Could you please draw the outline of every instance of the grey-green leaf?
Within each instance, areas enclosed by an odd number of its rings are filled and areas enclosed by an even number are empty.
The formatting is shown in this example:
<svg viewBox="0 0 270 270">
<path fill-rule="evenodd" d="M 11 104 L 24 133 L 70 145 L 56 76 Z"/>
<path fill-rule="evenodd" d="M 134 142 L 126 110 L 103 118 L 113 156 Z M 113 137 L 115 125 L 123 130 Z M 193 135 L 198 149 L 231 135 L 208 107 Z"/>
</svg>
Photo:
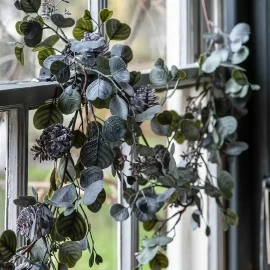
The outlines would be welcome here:
<svg viewBox="0 0 270 270">
<path fill-rule="evenodd" d="M 114 56 L 118 56 L 122 58 L 125 62 L 125 63 L 129 63 L 133 58 L 133 54 L 132 50 L 129 46 L 125 45 L 117 44 L 113 46 L 111 50 L 111 55 Z"/>
<path fill-rule="evenodd" d="M 234 187 L 234 185 L 232 177 L 227 171 L 222 171 L 219 175 L 217 181 L 218 181 L 218 185 L 221 191 L 223 196 L 226 200 L 230 200 L 232 196 L 232 191 Z"/>
<path fill-rule="evenodd" d="M 111 116 L 106 120 L 104 121 L 103 130 L 103 134 L 106 140 L 113 142 L 116 142 L 123 138 L 126 132 L 127 131 L 125 122 L 121 117 L 117 116 Z"/>
<path fill-rule="evenodd" d="M 125 62 L 124 63 L 123 59 L 118 56 L 114 56 L 109 59 L 109 64 L 111 73 L 113 77 L 118 83 L 123 82 L 124 82 L 128 83 L 130 79 L 130 75 Z"/>
<path fill-rule="evenodd" d="M 60 262 L 67 265 L 70 268 L 74 267 L 77 261 L 81 258 L 82 254 L 82 249 L 79 243 L 77 242 L 69 241 L 59 245 L 59 250 L 58 257 Z"/>
<path fill-rule="evenodd" d="M 149 108 L 145 111 L 141 113 L 136 115 L 135 120 L 137 122 L 141 122 L 152 119 L 155 115 L 161 111 L 162 107 L 161 105 L 155 105 Z"/>
<path fill-rule="evenodd" d="M 248 47 L 244 46 L 242 46 L 239 51 L 238 51 L 234 53 L 233 54 L 231 60 L 232 64 L 239 64 L 245 61 L 247 58 L 249 54 L 249 50 Z"/>
<path fill-rule="evenodd" d="M 247 150 L 248 148 L 248 144 L 244 142 L 236 141 L 237 142 L 232 142 L 229 144 L 228 145 L 226 149 L 225 148 L 225 152 L 227 155 L 234 156 L 240 155 L 242 152 Z"/>
<path fill-rule="evenodd" d="M 196 125 L 192 120 L 185 119 L 180 122 L 181 133 L 185 136 L 185 138 L 191 141 L 196 141 L 200 138 L 200 134 L 199 130 Z"/>
<path fill-rule="evenodd" d="M 81 96 L 79 92 L 75 90 L 73 90 L 71 95 L 70 96 L 67 92 L 63 92 L 60 96 L 58 100 L 58 106 L 62 113 L 65 114 L 71 114 L 76 111 L 80 109 L 81 105 Z"/>
<path fill-rule="evenodd" d="M 50 201 L 47 201 L 47 203 L 58 207 L 68 207 L 72 205 L 75 199 L 76 195 L 76 190 L 73 184 L 71 184 L 63 187 L 55 191 Z"/>
<path fill-rule="evenodd" d="M 96 200 L 98 196 L 103 189 L 103 180 L 98 180 L 93 183 L 86 188 L 85 187 L 84 194 L 84 198 L 83 200 L 85 205 L 89 205 L 93 204 Z"/>
<path fill-rule="evenodd" d="M 110 97 L 112 93 L 112 88 L 111 84 L 104 80 L 98 79 L 94 81 L 87 87 L 86 94 L 87 99 L 92 101 L 97 99 L 98 98 L 104 100 Z"/>
<path fill-rule="evenodd" d="M 126 220 L 129 216 L 128 208 L 127 208 L 120 204 L 113 204 L 110 208 L 110 215 L 117 221 L 122 221 Z"/>
<path fill-rule="evenodd" d="M 80 184 L 82 188 L 86 188 L 95 182 L 99 180 L 102 180 L 104 176 L 103 173 L 103 172 L 100 167 L 94 166 L 92 166 L 82 171 L 80 177 Z"/>
<path fill-rule="evenodd" d="M 112 115 L 115 115 L 120 117 L 126 120 L 128 115 L 128 108 L 127 104 L 124 100 L 124 99 L 117 95 L 116 95 L 111 99 L 109 107 Z"/>
<path fill-rule="evenodd" d="M 56 76 L 57 81 L 60 83 L 64 83 L 68 81 L 70 77 L 70 70 L 68 65 L 61 61 L 57 61 L 59 60 L 55 61 L 51 64 L 50 69 L 51 73 Z"/>
</svg>

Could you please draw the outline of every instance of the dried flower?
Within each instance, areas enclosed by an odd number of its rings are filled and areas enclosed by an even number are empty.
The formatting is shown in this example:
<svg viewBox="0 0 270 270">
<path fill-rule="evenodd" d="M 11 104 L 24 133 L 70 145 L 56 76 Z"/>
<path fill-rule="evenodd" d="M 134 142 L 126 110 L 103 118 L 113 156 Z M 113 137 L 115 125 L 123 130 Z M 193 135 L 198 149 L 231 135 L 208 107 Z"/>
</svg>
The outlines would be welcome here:
<svg viewBox="0 0 270 270">
<path fill-rule="evenodd" d="M 158 97 L 156 96 L 155 95 L 155 89 L 153 89 L 149 86 L 142 86 L 135 92 L 133 97 L 130 98 L 130 103 L 132 108 L 135 113 L 135 114 L 139 114 L 143 112 L 149 108 L 157 104 Z"/>
<path fill-rule="evenodd" d="M 71 133 L 70 129 L 60 124 L 54 124 L 43 130 L 39 140 L 37 140 L 37 145 L 34 145 L 31 149 L 34 155 L 34 159 L 35 159 L 40 156 L 40 161 L 48 160 L 53 159 L 60 158 L 69 151 L 72 145 L 72 140 L 73 136 Z"/>
<path fill-rule="evenodd" d="M 23 209 L 20 214 L 17 220 L 17 231 L 28 239 L 38 239 L 43 236 L 45 236 L 50 233 L 54 223 L 54 218 L 52 213 L 49 209 L 48 207 L 43 204 L 39 203 L 37 203 L 37 204 L 29 206 Z"/>
</svg>

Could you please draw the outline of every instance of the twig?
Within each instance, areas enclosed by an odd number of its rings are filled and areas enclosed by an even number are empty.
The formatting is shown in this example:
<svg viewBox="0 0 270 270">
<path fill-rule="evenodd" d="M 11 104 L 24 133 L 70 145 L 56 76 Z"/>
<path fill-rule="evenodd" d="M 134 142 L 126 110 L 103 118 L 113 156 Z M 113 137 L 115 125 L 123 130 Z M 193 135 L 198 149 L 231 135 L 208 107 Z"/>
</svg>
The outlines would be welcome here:
<svg viewBox="0 0 270 270">
<path fill-rule="evenodd" d="M 208 32 L 211 33 L 211 30 L 210 23 L 207 10 L 205 2 L 205 0 L 201 0 L 201 3 L 204 16 Z"/>
</svg>

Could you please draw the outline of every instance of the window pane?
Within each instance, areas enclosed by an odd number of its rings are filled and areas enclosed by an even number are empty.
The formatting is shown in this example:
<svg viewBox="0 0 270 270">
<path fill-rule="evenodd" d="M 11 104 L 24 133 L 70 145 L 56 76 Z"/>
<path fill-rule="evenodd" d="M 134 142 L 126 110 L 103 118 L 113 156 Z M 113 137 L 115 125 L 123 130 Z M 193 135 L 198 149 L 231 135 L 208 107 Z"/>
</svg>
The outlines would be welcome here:
<svg viewBox="0 0 270 270">
<path fill-rule="evenodd" d="M 85 206 L 84 209 L 91 224 L 92 232 L 95 242 L 95 246 L 97 253 L 101 255 L 104 262 L 98 266 L 94 265 L 91 269 L 97 270 L 117 269 L 117 224 L 109 214 L 109 206 L 112 204 L 117 202 L 117 180 L 112 177 L 111 173 L 110 169 L 103 170 L 104 174 L 106 195 L 106 201 L 98 213 L 91 213 Z M 31 194 L 31 187 L 34 187 L 38 191 L 39 199 L 42 202 L 44 197 L 49 192 L 50 182 L 50 176 L 54 166 L 53 161 L 45 161 L 40 163 L 39 160 L 33 160 L 33 157 L 29 150 L 29 163 L 28 167 L 29 183 L 29 194 Z M 29 111 L 29 149 L 35 144 L 35 140 L 39 138 L 43 130 L 37 130 L 33 125 L 33 118 L 35 110 Z M 90 255 L 88 251 L 84 251 L 82 257 L 73 269 L 76 270 L 87 269 Z M 75 165 L 79 157 L 79 150 L 72 148 L 72 155 Z M 101 112 L 97 115 L 103 119 L 107 117 L 109 110 L 98 110 Z M 67 115 L 64 124 L 67 127 L 73 115 Z M 76 125 L 75 129 L 79 128 L 80 120 Z"/>
<path fill-rule="evenodd" d="M 6 112 L 1 112 L 0 110 L 0 232 L 4 231 L 5 227 L 5 208 L 6 210 L 5 203 L 5 188 L 6 180 L 5 182 L 6 167 L 7 147 L 7 121 Z"/>
<path fill-rule="evenodd" d="M 12 47 L 6 42 L 14 41 L 23 42 L 23 37 L 18 34 L 15 28 L 16 22 L 21 20 L 25 16 L 23 12 L 18 10 L 14 6 L 14 1 L 6 0 L 0 0 L 0 81 L 25 80 L 30 80 L 35 77 L 38 77 L 39 73 L 40 67 L 37 60 L 37 52 L 31 52 L 31 48 L 24 47 L 25 59 L 25 63 L 23 68 L 15 57 L 14 52 L 14 47 Z M 70 1 L 70 4 L 63 2 L 58 6 L 59 10 L 56 12 L 63 13 L 65 6 L 71 13 L 72 18 L 77 19 L 82 15 L 84 9 L 87 9 L 88 4 L 88 0 L 76 0 L 76 5 L 74 1 Z M 43 33 L 43 38 L 45 38 L 53 34 L 54 34 L 50 29 L 46 29 Z M 70 28 L 66 28 L 65 32 L 68 38 L 72 38 L 72 27 Z M 54 47 L 61 50 L 64 49 L 60 42 Z M 49 20 L 44 19 L 46 23 Z"/>
</svg>

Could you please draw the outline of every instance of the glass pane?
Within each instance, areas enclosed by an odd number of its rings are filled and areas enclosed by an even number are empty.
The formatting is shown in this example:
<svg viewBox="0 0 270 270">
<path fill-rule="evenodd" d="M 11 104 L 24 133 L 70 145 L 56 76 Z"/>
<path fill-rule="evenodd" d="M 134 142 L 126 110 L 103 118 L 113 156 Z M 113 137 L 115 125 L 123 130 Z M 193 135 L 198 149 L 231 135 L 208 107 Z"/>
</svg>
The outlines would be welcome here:
<svg viewBox="0 0 270 270">
<path fill-rule="evenodd" d="M 104 262 L 98 266 L 94 265 L 91 269 L 97 270 L 117 269 L 117 223 L 110 217 L 109 210 L 110 205 L 117 202 L 117 180 L 112 177 L 111 173 L 110 169 L 103 170 L 105 183 L 106 197 L 106 201 L 98 213 L 92 213 L 85 207 L 84 209 L 91 224 L 92 232 L 95 242 L 95 246 L 97 253 L 101 255 Z M 33 160 L 33 157 L 29 150 L 29 166 L 28 170 L 29 180 L 29 194 L 31 194 L 31 187 L 34 187 L 38 191 L 39 199 L 42 202 L 44 197 L 49 192 L 50 182 L 50 176 L 54 166 L 53 161 L 44 161 L 40 163 L 39 160 Z M 35 110 L 29 111 L 29 149 L 35 144 L 35 140 L 39 138 L 43 130 L 37 130 L 33 125 L 33 118 Z M 90 268 L 88 266 L 90 255 L 88 251 L 84 251 L 82 257 L 73 269 L 78 270 Z M 72 156 L 76 164 L 79 157 L 79 150 L 72 148 Z M 98 116 L 103 119 L 108 117 L 109 110 L 99 110 L 100 112 Z M 65 118 L 64 125 L 67 127 L 73 115 L 66 115 Z M 79 128 L 80 121 L 78 120 L 75 129 Z"/>
<path fill-rule="evenodd" d="M 14 1 L 6 0 L 0 0 L 0 81 L 25 80 L 30 80 L 35 77 L 38 77 L 39 73 L 40 67 L 37 60 L 37 52 L 31 52 L 31 49 L 24 47 L 25 59 L 25 63 L 23 68 L 15 57 L 14 52 L 14 47 L 12 47 L 6 42 L 11 42 L 15 41 L 19 42 L 23 42 L 23 37 L 18 34 L 15 28 L 16 22 L 21 20 L 25 16 L 23 12 L 18 10 L 14 6 Z M 62 14 L 66 6 L 72 14 L 72 18 L 76 19 L 80 17 L 84 9 L 87 9 L 88 4 L 88 0 L 76 0 L 76 5 L 74 1 L 70 1 L 70 4 L 65 3 L 64 1 L 58 5 L 58 12 Z M 49 29 L 45 29 L 43 33 L 43 39 L 54 33 Z M 72 28 L 66 28 L 65 33 L 67 34 L 68 38 L 72 38 Z M 60 43 L 54 46 L 62 51 L 63 47 Z"/>
<path fill-rule="evenodd" d="M 129 65 L 129 70 L 143 70 L 151 68 L 158 57 L 166 60 L 166 41 L 167 43 L 166 34 L 166 0 L 154 0 L 146 1 L 130 0 L 126 1 L 108 0 L 108 8 L 114 11 L 114 17 L 120 20 L 121 22 L 126 23 L 131 27 L 132 31 L 130 37 L 125 41 L 120 43 L 130 46 L 132 49 L 134 54 L 133 59 Z M 119 42 L 111 42 L 111 45 Z"/>
<path fill-rule="evenodd" d="M 7 117 L 6 112 L 1 112 L 0 110 L 0 232 L 2 232 L 5 228 L 5 213 L 6 209 L 5 204 L 5 181 L 6 167 L 7 147 Z"/>
</svg>

